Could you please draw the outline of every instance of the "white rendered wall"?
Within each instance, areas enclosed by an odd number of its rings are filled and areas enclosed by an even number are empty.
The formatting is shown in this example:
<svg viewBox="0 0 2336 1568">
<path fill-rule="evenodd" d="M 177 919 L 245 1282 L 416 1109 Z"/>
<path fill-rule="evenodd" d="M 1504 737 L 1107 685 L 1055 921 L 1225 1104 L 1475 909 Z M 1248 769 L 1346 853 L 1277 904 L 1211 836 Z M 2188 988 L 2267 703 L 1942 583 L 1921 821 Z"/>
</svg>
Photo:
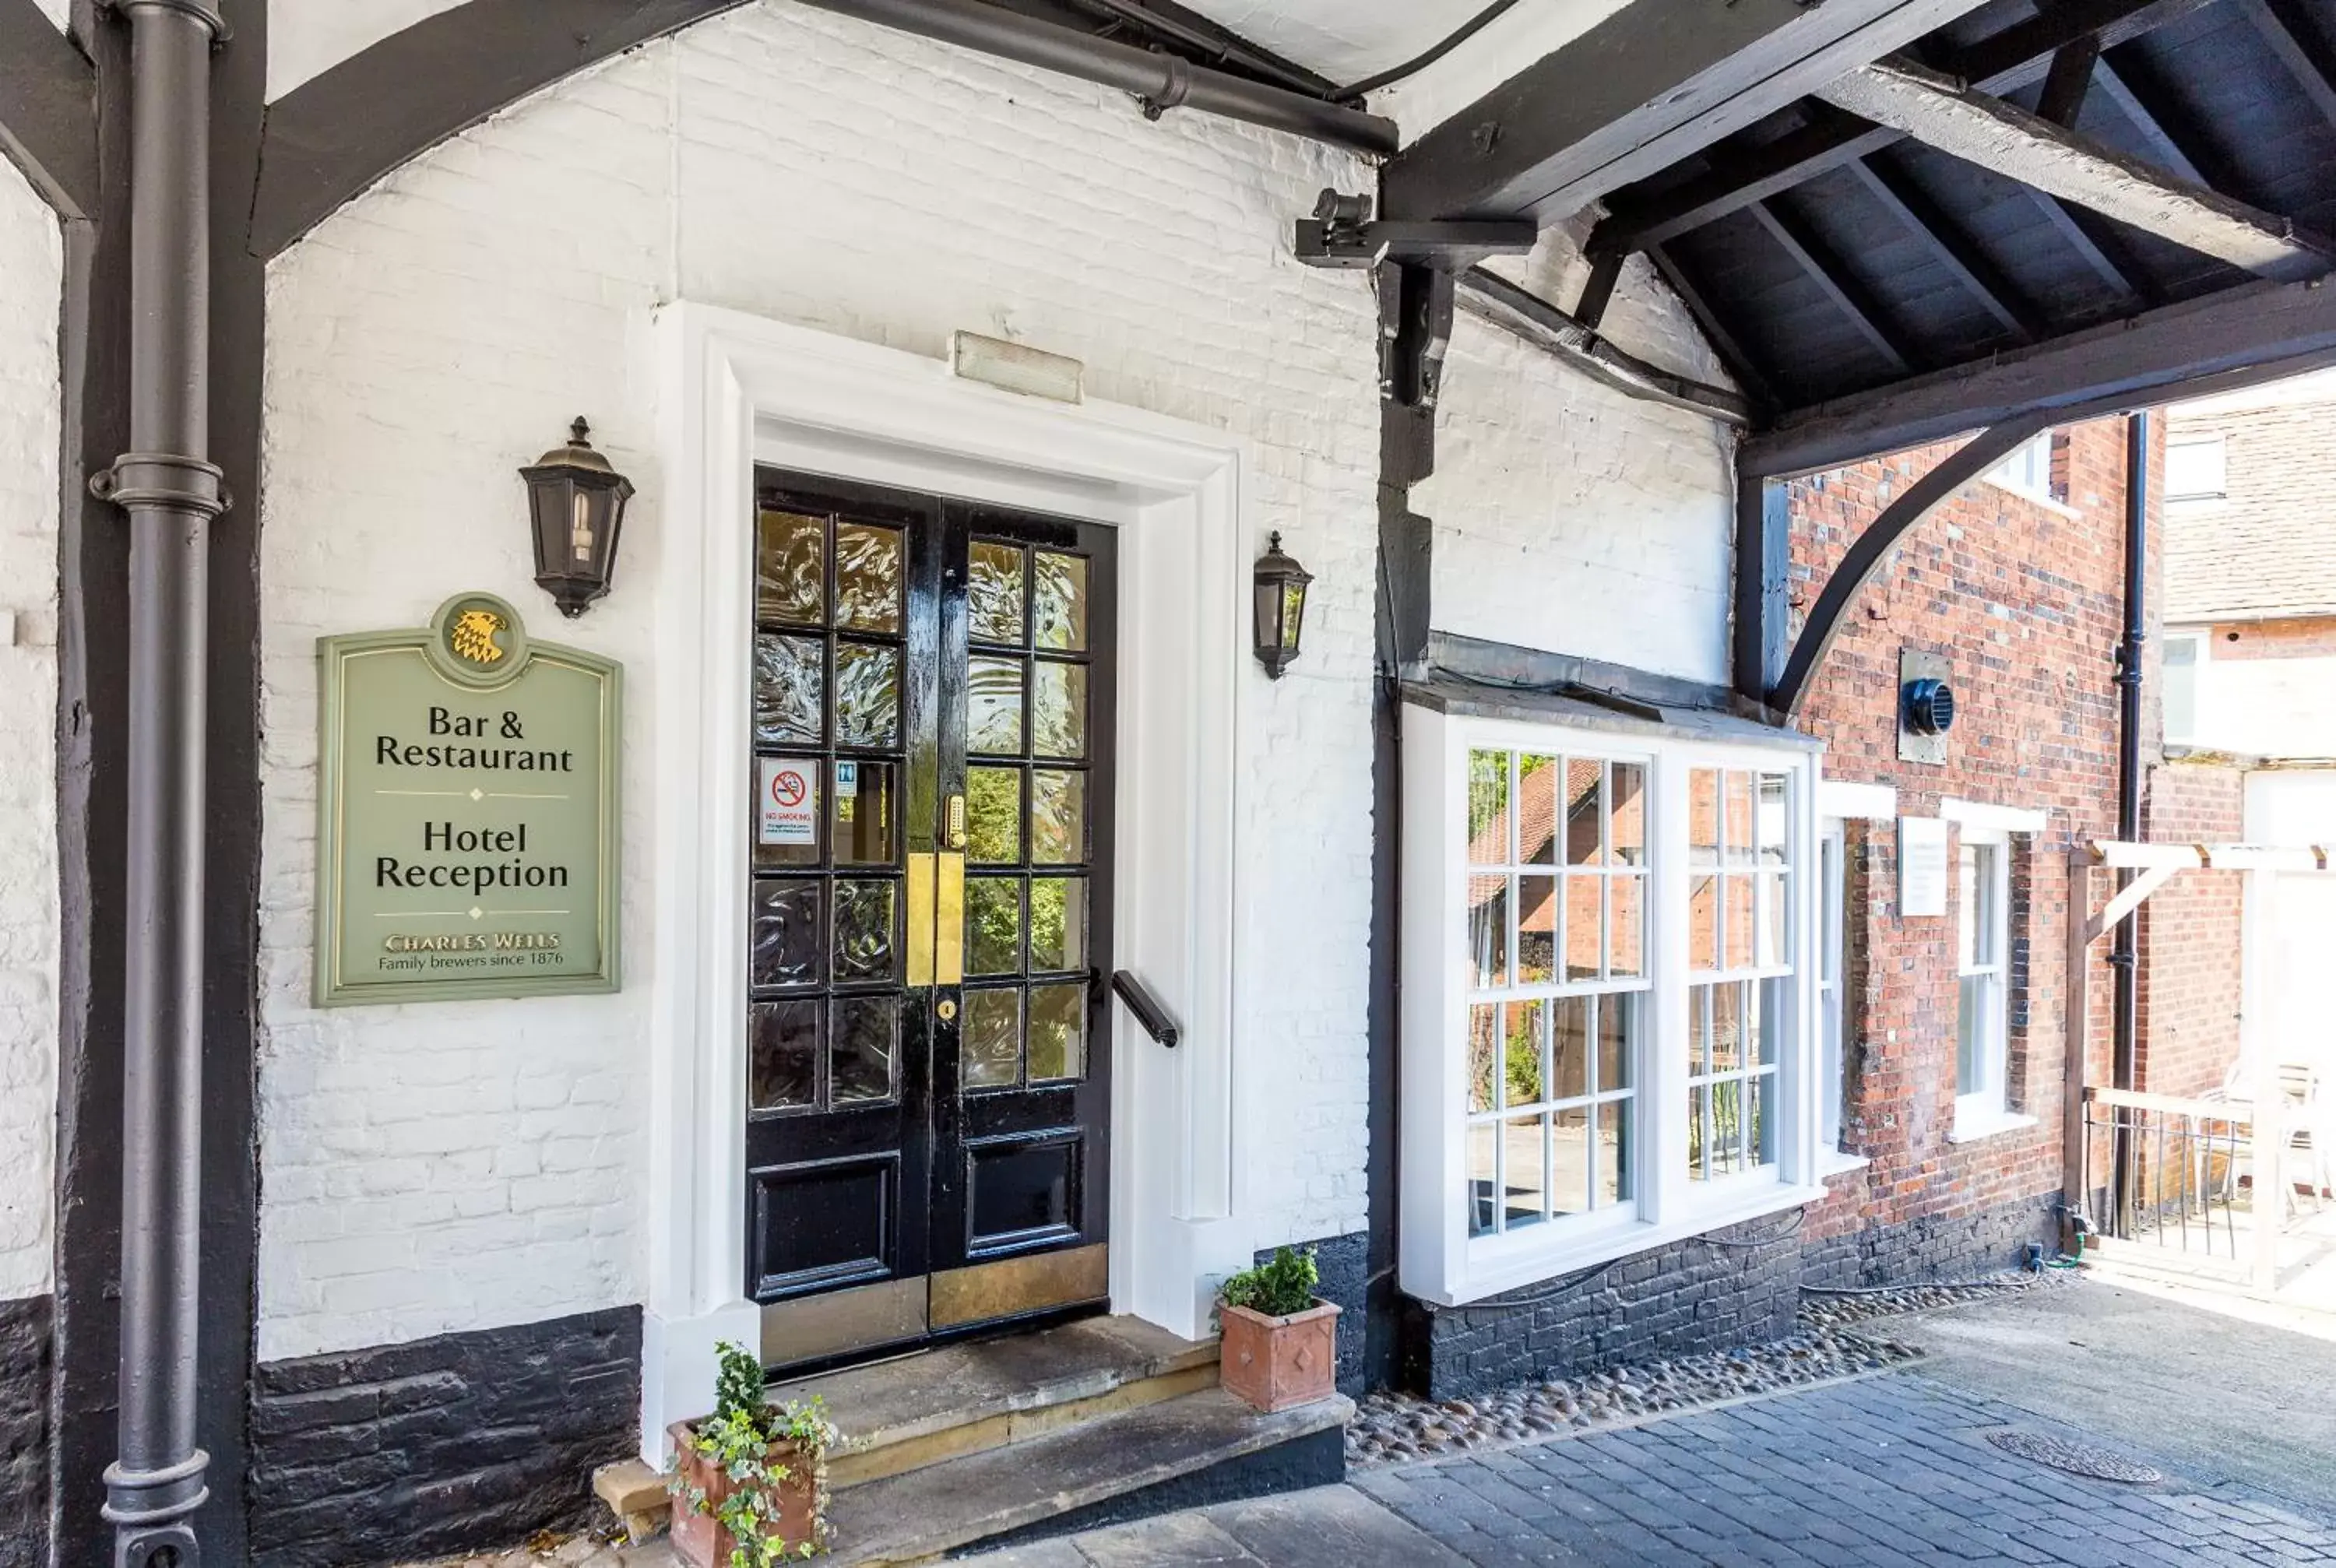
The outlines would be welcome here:
<svg viewBox="0 0 2336 1568">
<path fill-rule="evenodd" d="M 1462 309 L 1453 337 L 1439 413 L 1436 476 L 1416 492 L 1416 505 L 1435 521 L 1433 623 L 1437 630 L 1582 655 L 1708 682 L 1726 681 L 1732 518 L 1732 438 L 1712 420 L 1611 390 Z M 1639 256 L 1628 262 L 1601 329 L 1621 347 L 1675 373 L 1724 385 L 1725 377 L 1675 298 Z M 1546 299 L 1572 302 L 1586 269 L 1563 230 L 1552 230 L 1534 255 L 1498 268 Z"/>
<path fill-rule="evenodd" d="M 1147 124 L 1123 96 L 788 5 L 737 11 L 559 86 L 426 156 L 324 224 L 271 269 L 263 537 L 265 852 L 260 1355 L 267 1359 L 550 1317 L 641 1299 L 652 923 L 648 850 L 660 786 L 690 765 L 649 755 L 657 652 L 686 634 L 656 615 L 662 475 L 654 470 L 646 309 L 681 297 L 938 357 L 957 328 L 1008 336 L 1086 362 L 1088 395 L 1236 433 L 1251 445 L 1241 503 L 1257 548 L 1273 529 L 1316 575 L 1303 659 L 1278 684 L 1251 668 L 1241 761 L 1242 895 L 1270 948 L 1241 956 L 1234 1216 L 1260 1245 L 1364 1228 L 1370 825 L 1370 662 L 1377 443 L 1374 306 L 1360 275 L 1305 268 L 1288 255 L 1289 226 L 1325 184 L 1365 184 L 1361 163 L 1298 141 L 1188 114 Z M 317 634 L 416 623 L 462 586 L 511 598 L 538 634 L 580 644 L 627 664 L 625 991 L 618 997 L 319 1011 L 309 1006 Z M 562 625 L 530 579 L 516 467 L 582 411 L 638 485 L 614 592 L 579 622 Z M 1511 415 L 1558 428 L 1589 384 L 1552 374 Z M 1573 566 L 1562 548 L 1505 551 L 1506 567 L 1561 584 Z M 1621 522 L 1640 510 L 1631 492 L 1596 485 L 1577 500 Z M 1706 502 L 1725 516 L 1724 469 Z"/>
<path fill-rule="evenodd" d="M 46 1293 L 53 1281 L 52 1181 L 58 1018 L 59 896 L 54 806 L 60 419 L 57 336 L 62 271 L 61 233 L 52 212 L 12 165 L 0 159 L 0 1301 Z"/>
<path fill-rule="evenodd" d="M 2189 742 L 2196 746 L 2274 759 L 2336 759 L 2336 703 L 2329 696 L 2336 687 L 2336 657 L 2214 658 L 2215 638 L 2211 632 L 2201 640 L 2199 661 L 2195 667 L 2195 732 Z"/>
</svg>

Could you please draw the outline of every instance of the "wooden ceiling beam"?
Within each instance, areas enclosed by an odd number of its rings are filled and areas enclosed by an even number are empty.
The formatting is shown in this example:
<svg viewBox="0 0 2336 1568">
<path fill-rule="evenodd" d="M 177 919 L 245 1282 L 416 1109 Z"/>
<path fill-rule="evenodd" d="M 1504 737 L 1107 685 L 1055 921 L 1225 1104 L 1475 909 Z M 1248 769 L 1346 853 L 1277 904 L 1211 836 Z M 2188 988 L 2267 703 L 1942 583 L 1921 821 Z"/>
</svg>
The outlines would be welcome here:
<svg viewBox="0 0 2336 1568">
<path fill-rule="evenodd" d="M 1811 122 L 1757 149 L 1737 151 L 1714 150 L 1704 171 L 1645 197 L 1621 192 L 1588 240 L 1591 249 L 1627 251 L 1666 241 L 1902 141 L 1901 132 L 1850 116 L 1823 114 L 1822 102 Z M 2058 52 L 2092 39 L 2104 48 L 2125 42 L 2199 8 L 2210 0 L 2069 0 L 2046 14 L 2005 29 L 1941 61 L 1943 69 L 1993 94 L 2012 92 L 2044 76 Z"/>
<path fill-rule="evenodd" d="M 1866 189 L 1965 290 L 2007 330 L 2029 342 L 2045 335 L 2045 321 L 2011 280 L 1908 173 L 1879 157 L 1854 161 L 1848 167 Z"/>
<path fill-rule="evenodd" d="M 1903 48 L 1978 6 L 1981 0 L 1740 0 L 1685 9 L 1676 0 L 1625 0 L 1589 28 L 1423 134 L 1382 168 L 1380 216 L 1395 220 L 1527 216 L 1552 224 L 1618 188 L 1668 169 L 1720 139 L 1795 102 L 1849 68 Z"/>
<path fill-rule="evenodd" d="M 1740 449 L 1739 472 L 1767 477 L 1809 472 L 1945 438 L 2041 408 L 2058 424 L 2138 405 L 2232 390 L 2336 362 L 2336 285 L 2314 280 L 2291 283 L 2250 282 L 2204 298 L 2185 301 L 2034 345 L 1783 414 Z"/>
<path fill-rule="evenodd" d="M 1926 145 L 2166 240 L 2267 278 L 2319 277 L 2332 265 L 2330 242 L 2300 230 L 2292 220 L 2169 175 L 2143 161 L 2077 135 L 2006 101 L 1972 92 L 1961 82 L 1903 61 L 1862 67 L 1828 84 L 1820 95 L 1837 107 L 1908 134 Z"/>
<path fill-rule="evenodd" d="M 1775 202 L 1759 202 L 1747 209 L 1805 276 L 1816 285 L 1839 313 L 1900 376 L 1913 373 L 1919 356 L 1883 305 L 1801 216 Z"/>
</svg>

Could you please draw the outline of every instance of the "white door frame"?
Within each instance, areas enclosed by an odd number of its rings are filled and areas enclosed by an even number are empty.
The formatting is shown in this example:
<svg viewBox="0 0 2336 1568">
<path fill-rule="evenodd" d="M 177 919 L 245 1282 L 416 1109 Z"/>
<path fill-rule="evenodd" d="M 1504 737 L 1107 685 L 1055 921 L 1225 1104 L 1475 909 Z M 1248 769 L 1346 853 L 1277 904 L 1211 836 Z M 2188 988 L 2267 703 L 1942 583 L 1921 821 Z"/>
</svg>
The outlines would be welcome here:
<svg viewBox="0 0 2336 1568">
<path fill-rule="evenodd" d="M 744 1296 L 750 688 L 755 463 L 1083 517 L 1120 530 L 1114 964 L 1139 973 L 1183 1026 L 1179 1047 L 1165 1052 L 1120 1014 L 1110 1147 L 1112 1306 L 1191 1338 L 1206 1334 L 1212 1278 L 1247 1261 L 1247 1237 L 1234 1222 L 1235 1056 L 1243 1012 L 1233 968 L 1242 932 L 1235 852 L 1244 809 L 1236 790 L 1247 657 L 1251 541 L 1241 514 L 1248 443 L 1232 434 L 1113 404 L 1045 402 L 955 377 L 946 362 L 685 301 L 654 312 L 664 500 L 654 521 L 657 609 L 653 833 L 655 846 L 647 1297 L 644 1320 L 642 1452 L 661 1458 L 667 1423 L 702 1413 L 711 1398 L 715 1342 L 758 1343 L 758 1308 Z"/>
</svg>

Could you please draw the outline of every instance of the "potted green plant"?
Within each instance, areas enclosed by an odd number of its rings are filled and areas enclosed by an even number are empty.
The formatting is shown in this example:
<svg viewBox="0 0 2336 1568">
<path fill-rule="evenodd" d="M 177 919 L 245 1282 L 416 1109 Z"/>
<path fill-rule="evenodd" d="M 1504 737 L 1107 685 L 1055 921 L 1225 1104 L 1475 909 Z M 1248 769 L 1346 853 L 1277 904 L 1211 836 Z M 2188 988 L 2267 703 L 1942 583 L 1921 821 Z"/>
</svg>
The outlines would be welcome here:
<svg viewBox="0 0 2336 1568">
<path fill-rule="evenodd" d="M 758 1357 L 732 1343 L 719 1344 L 715 1413 L 696 1423 L 677 1423 L 668 1430 L 676 1444 L 671 1537 L 676 1553 L 696 1568 L 765 1568 L 813 1555 L 828 1546 L 826 1456 L 840 1436 L 819 1400 L 774 1406 L 767 1401 L 764 1372 Z"/>
<path fill-rule="evenodd" d="M 1220 1290 L 1221 1378 L 1224 1387 L 1260 1410 L 1270 1412 L 1309 1404 L 1331 1397 L 1335 1390 L 1337 1320 L 1341 1309 L 1314 1294 L 1319 1273 L 1312 1249 L 1301 1255 L 1283 1245 L 1271 1260 L 1225 1280 Z"/>
</svg>

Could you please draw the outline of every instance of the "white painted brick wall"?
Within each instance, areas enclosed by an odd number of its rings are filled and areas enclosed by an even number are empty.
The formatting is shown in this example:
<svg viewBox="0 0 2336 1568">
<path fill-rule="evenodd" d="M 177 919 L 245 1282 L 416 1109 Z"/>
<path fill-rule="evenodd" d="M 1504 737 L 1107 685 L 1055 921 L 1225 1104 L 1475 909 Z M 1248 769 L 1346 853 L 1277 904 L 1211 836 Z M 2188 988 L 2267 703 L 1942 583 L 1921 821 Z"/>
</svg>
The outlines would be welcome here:
<svg viewBox="0 0 2336 1568">
<path fill-rule="evenodd" d="M 1453 337 L 1441 405 L 1437 475 L 1417 492 L 1422 511 L 1436 521 L 1434 621 L 1439 630 L 1589 656 L 1682 677 L 1725 683 L 1732 522 L 1732 440 L 1715 421 L 1609 389 L 1463 310 Z M 1725 375 L 1642 258 L 1630 259 L 1601 328 L 1621 346 L 1665 368 L 1724 385 Z M 1586 271 L 1571 236 L 1552 230 L 1534 255 L 1499 268 L 1544 297 L 1571 307 Z"/>
<path fill-rule="evenodd" d="M 12 165 L 0 159 L 0 1301 L 46 1293 L 53 1279 L 52 1206 L 58 979 L 59 897 L 54 804 L 60 417 L 57 339 L 62 268 L 61 238 L 54 216 Z"/>
<path fill-rule="evenodd" d="M 1260 1242 L 1356 1231 L 1365 1223 L 1371 599 L 1377 445 L 1374 311 L 1362 278 L 1301 268 L 1288 256 L 1288 227 L 1325 183 L 1359 189 L 1369 172 L 1342 154 L 1191 114 L 1148 125 L 1123 96 L 793 6 L 738 11 L 558 87 L 423 158 L 330 221 L 271 270 L 264 546 L 267 841 L 263 911 L 261 1356 L 268 1359 L 537 1319 L 640 1298 L 651 919 L 645 894 L 657 774 L 647 745 L 660 628 L 653 612 L 659 502 L 638 313 L 681 296 L 937 356 L 957 327 L 1004 334 L 1086 361 L 1088 394 L 1239 432 L 1254 444 L 1243 498 L 1259 542 L 1273 528 L 1317 575 L 1305 657 L 1281 683 L 1257 683 L 1243 755 L 1245 888 L 1261 936 L 1242 1057 L 1240 1215 Z M 461 586 L 505 593 L 537 628 L 628 664 L 626 984 L 619 997 L 319 1011 L 309 1007 L 316 634 L 414 623 Z M 575 626 L 560 626 L 530 579 L 515 467 L 582 411 L 638 485 L 615 592 Z M 1517 417 L 1557 421 L 1583 383 L 1552 380 Z M 1556 553 L 1510 554 L 1509 569 L 1561 574 Z"/>
</svg>

